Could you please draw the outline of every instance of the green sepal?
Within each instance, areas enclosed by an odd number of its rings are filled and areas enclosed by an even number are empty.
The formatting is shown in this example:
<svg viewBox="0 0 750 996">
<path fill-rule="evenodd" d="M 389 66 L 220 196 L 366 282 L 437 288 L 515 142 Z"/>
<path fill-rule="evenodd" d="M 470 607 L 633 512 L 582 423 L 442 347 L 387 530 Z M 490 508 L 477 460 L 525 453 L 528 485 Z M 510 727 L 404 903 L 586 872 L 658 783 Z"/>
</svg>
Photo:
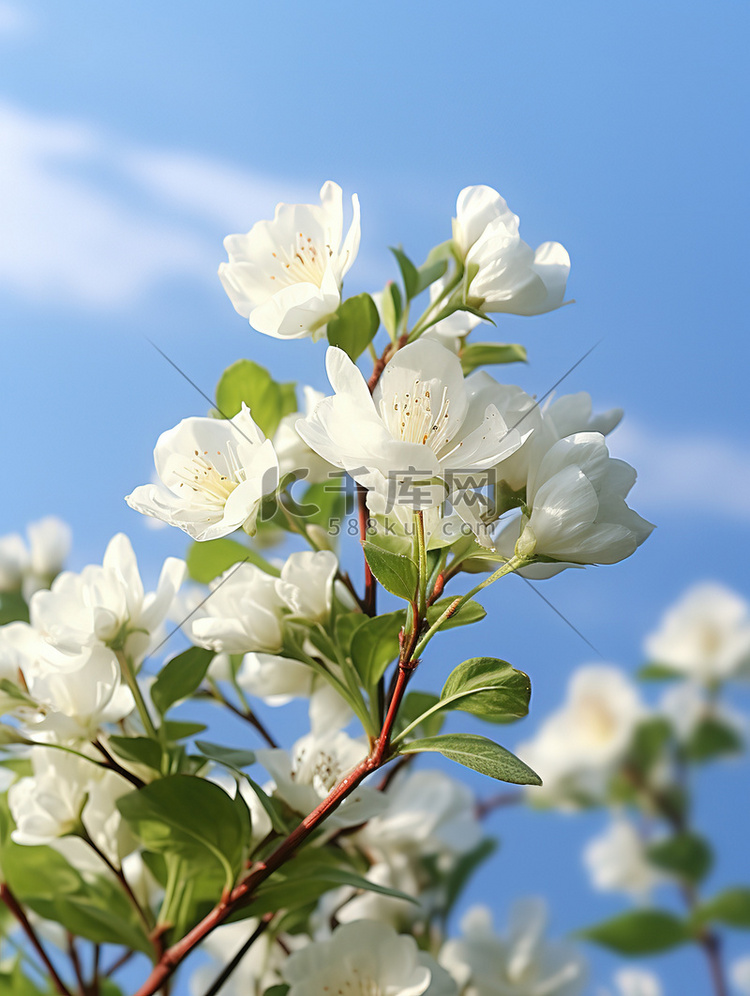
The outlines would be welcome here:
<svg viewBox="0 0 750 996">
<path fill-rule="evenodd" d="M 521 344 L 477 343 L 470 343 L 463 346 L 459 353 L 464 375 L 469 374 L 479 367 L 483 366 L 519 362 L 527 362 L 527 351 Z"/>
</svg>

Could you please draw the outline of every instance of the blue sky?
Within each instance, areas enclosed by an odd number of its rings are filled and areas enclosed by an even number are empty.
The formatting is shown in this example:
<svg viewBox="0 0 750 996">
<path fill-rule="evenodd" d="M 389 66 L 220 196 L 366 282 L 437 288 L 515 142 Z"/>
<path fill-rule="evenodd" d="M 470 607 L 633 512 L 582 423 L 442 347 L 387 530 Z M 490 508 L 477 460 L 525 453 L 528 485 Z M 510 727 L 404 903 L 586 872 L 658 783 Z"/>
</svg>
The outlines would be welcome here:
<svg viewBox="0 0 750 996">
<path fill-rule="evenodd" d="M 28 520 L 55 512 L 74 525 L 74 566 L 99 559 L 110 535 L 124 528 L 151 575 L 165 555 L 185 550 L 182 533 L 149 530 L 121 498 L 151 474 L 151 451 L 157 435 L 186 415 L 205 413 L 205 402 L 152 350 L 152 338 L 210 394 L 225 365 L 246 354 L 279 374 L 324 386 L 321 346 L 277 342 L 256 334 L 234 313 L 216 278 L 223 236 L 270 215 L 277 200 L 313 200 L 323 180 L 333 178 L 362 199 L 364 243 L 346 290 L 376 290 L 395 272 L 385 246 L 399 242 L 417 259 L 448 234 L 457 191 L 469 183 L 489 183 L 506 196 L 529 243 L 560 240 L 572 254 L 571 307 L 538 319 L 502 318 L 496 336 L 528 345 L 530 362 L 506 376 L 541 394 L 596 341 L 601 345 L 566 381 L 565 390 L 589 390 L 599 410 L 622 404 L 627 420 L 612 438 L 612 451 L 639 468 L 633 504 L 659 528 L 633 559 L 616 567 L 568 573 L 542 589 L 608 658 L 634 667 L 643 637 L 669 603 L 691 582 L 715 576 L 749 596 L 746 565 L 750 520 L 750 444 L 747 437 L 746 252 L 748 155 L 746 42 L 750 16 L 743 2 L 528 3 L 480 0 L 462 13 L 455 4 L 276 4 L 70 0 L 65 4 L 0 2 L 0 314 L 2 318 L 0 532 L 21 529 Z M 513 895 L 541 890 L 552 896 L 554 929 L 569 930 L 617 908 L 618 903 L 589 892 L 577 855 L 597 818 L 546 820 L 515 812 L 498 814 L 491 825 L 505 840 L 490 880 L 473 888 L 503 916 Z M 535 714 L 507 740 L 522 739 L 561 697 L 571 667 L 591 658 L 592 652 L 522 585 L 511 580 L 487 597 L 494 616 L 477 631 L 476 641 L 532 674 Z M 715 881 L 730 881 L 742 868 L 748 819 L 732 769 L 706 780 L 705 825 L 727 845 Z M 680 992 L 702 969 L 691 954 L 658 962 L 669 992 Z M 602 982 L 611 962 L 595 959 Z"/>
</svg>

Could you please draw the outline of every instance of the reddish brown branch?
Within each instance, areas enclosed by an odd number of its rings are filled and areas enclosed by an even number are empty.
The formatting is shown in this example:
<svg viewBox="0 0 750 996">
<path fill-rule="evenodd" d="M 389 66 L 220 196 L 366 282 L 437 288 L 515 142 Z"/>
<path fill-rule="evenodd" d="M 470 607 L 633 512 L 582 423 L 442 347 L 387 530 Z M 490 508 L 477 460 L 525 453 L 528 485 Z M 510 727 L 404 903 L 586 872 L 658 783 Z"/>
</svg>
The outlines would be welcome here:
<svg viewBox="0 0 750 996">
<path fill-rule="evenodd" d="M 22 908 L 6 884 L 0 882 L 0 898 L 18 922 L 29 941 L 43 963 L 49 974 L 56 992 L 62 996 L 72 996 L 71 992 L 59 976 Z"/>
<path fill-rule="evenodd" d="M 246 878 L 227 894 L 208 915 L 180 940 L 165 950 L 148 979 L 134 996 L 152 996 L 165 984 L 182 960 L 234 911 L 251 902 L 256 889 L 292 856 L 305 841 L 363 780 L 390 760 L 390 742 L 396 717 L 410 678 L 417 664 L 402 653 L 396 686 L 379 736 L 374 742 L 370 754 L 345 777 L 331 792 L 279 845 L 265 860 L 257 862 L 250 870 Z"/>
</svg>

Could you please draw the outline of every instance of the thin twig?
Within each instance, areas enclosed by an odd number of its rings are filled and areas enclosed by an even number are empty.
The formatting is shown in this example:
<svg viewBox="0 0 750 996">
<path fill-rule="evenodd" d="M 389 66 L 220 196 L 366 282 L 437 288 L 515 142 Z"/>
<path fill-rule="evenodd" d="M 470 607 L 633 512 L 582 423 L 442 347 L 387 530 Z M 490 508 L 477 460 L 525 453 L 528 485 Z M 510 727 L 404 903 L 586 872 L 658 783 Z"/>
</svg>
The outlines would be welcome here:
<svg viewBox="0 0 750 996">
<path fill-rule="evenodd" d="M 49 974 L 55 989 L 60 996 L 72 996 L 71 992 L 62 980 L 42 945 L 34 929 L 30 923 L 25 913 L 6 883 L 0 883 L 0 899 L 6 906 L 16 919 L 43 963 Z"/>
</svg>

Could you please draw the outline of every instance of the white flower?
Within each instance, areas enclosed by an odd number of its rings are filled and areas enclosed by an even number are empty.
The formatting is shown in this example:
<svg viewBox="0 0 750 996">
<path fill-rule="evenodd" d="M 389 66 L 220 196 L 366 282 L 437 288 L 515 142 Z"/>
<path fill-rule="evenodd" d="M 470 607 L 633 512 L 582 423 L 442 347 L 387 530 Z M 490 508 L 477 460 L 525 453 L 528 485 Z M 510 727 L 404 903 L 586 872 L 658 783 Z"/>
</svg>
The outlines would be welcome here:
<svg viewBox="0 0 750 996">
<path fill-rule="evenodd" d="M 368 746 L 364 739 L 353 739 L 343 732 L 333 730 L 307 734 L 298 740 L 289 753 L 281 749 L 262 749 L 255 752 L 258 762 L 264 766 L 274 780 L 276 794 L 296 812 L 303 814 L 311 812 L 350 771 L 367 756 Z M 382 809 L 385 803 L 382 795 L 376 789 L 360 785 L 327 820 L 327 827 L 353 826 L 371 818 Z"/>
<path fill-rule="evenodd" d="M 331 551 L 304 551 L 291 554 L 283 566 L 280 579 L 276 585 L 279 595 L 291 610 L 294 616 L 312 622 L 324 622 L 329 618 L 332 605 L 334 579 L 338 568 L 338 559 Z"/>
<path fill-rule="evenodd" d="M 423 868 L 419 868 L 403 854 L 393 853 L 387 860 L 377 861 L 366 871 L 364 877 L 373 884 L 400 891 L 419 900 L 419 905 L 406 899 L 402 899 L 368 890 L 361 890 L 346 886 L 324 894 L 319 902 L 315 917 L 316 927 L 315 936 L 323 936 L 331 930 L 332 914 L 340 924 L 360 920 L 372 920 L 389 924 L 397 930 L 407 930 L 416 918 L 425 920 L 430 912 L 424 890 L 426 876 Z"/>
<path fill-rule="evenodd" d="M 89 565 L 79 574 L 65 572 L 56 578 L 49 591 L 38 591 L 30 601 L 31 623 L 47 641 L 67 653 L 76 654 L 83 648 L 103 644 L 123 650 L 136 661 L 143 657 L 163 623 L 184 577 L 186 563 L 176 558 L 167 558 L 163 566 L 156 591 L 145 593 L 132 546 L 127 536 L 119 532 L 108 544 L 101 566 Z"/>
<path fill-rule="evenodd" d="M 615 996 L 662 996 L 663 991 L 658 978 L 650 972 L 636 968 L 626 968 L 615 973 L 614 978 L 616 989 Z M 600 996 L 609 996 L 608 992 L 600 989 Z"/>
<path fill-rule="evenodd" d="M 459 359 L 435 340 L 420 340 L 399 350 L 385 368 L 372 397 L 363 376 L 343 350 L 331 347 L 327 354 L 327 372 L 336 395 L 322 400 L 311 416 L 296 425 L 302 438 L 328 461 L 342 468 L 367 489 L 376 491 L 384 504 L 390 500 L 417 509 L 441 502 L 451 487 L 452 474 L 466 474 L 495 465 L 520 447 L 522 438 L 518 431 L 510 430 L 494 405 L 475 404 L 466 386 Z M 436 486 L 422 487 L 418 480 L 445 482 Z"/>
<path fill-rule="evenodd" d="M 192 642 L 207 649 L 232 654 L 243 654 L 249 651 L 275 653 L 282 647 L 282 610 L 284 603 L 277 591 L 276 579 L 249 563 L 242 562 L 209 583 L 210 595 L 184 625 L 184 630 Z"/>
<path fill-rule="evenodd" d="M 641 902 L 647 900 L 651 892 L 665 878 L 647 860 L 644 842 L 634 825 L 622 816 L 615 818 L 606 831 L 588 842 L 583 853 L 583 859 L 593 885 L 597 890 L 622 892 Z"/>
<path fill-rule="evenodd" d="M 429 327 L 424 336 L 435 338 L 453 352 L 458 352 L 464 339 L 482 320 L 472 313 L 459 310 Z M 447 275 L 430 285 L 430 298 L 431 304 L 435 304 L 443 294 L 449 279 Z"/>
<path fill-rule="evenodd" d="M 650 660 L 702 683 L 709 684 L 735 676 L 750 668 L 750 608 L 747 602 L 737 594 L 724 586 L 714 582 L 704 582 L 689 589 L 676 604 L 666 612 L 657 631 L 648 636 L 645 642 L 646 652 Z"/>
<path fill-rule="evenodd" d="M 731 967 L 730 973 L 732 982 L 738 991 L 743 996 L 750 996 L 750 956 L 746 956 L 737 960 Z M 655 993 L 654 996 L 661 996 L 661 993 Z M 647 993 L 643 996 L 652 996 Z"/>
<path fill-rule="evenodd" d="M 742 740 L 748 735 L 747 720 L 744 715 L 731 709 L 722 702 L 714 700 L 710 692 L 704 685 L 700 685 L 688 680 L 673 685 L 666 689 L 659 704 L 659 712 L 667 718 L 680 741 L 687 742 L 695 732 L 700 723 L 707 720 L 719 723 L 734 730 Z"/>
<path fill-rule="evenodd" d="M 606 665 L 590 665 L 579 668 L 570 679 L 566 700 L 560 709 L 547 717 L 533 739 L 520 745 L 516 752 L 541 775 L 543 786 L 533 789 L 533 799 L 555 802 L 568 800 L 569 790 L 598 794 L 603 790 L 605 780 L 628 749 L 636 726 L 646 714 L 637 690 L 624 673 L 615 667 Z"/>
<path fill-rule="evenodd" d="M 40 708 L 40 720 L 28 724 L 28 733 L 33 736 L 40 731 L 49 731 L 59 741 L 93 740 L 104 725 L 118 722 L 128 716 L 136 706 L 131 691 L 122 681 L 119 664 L 113 651 L 100 646 L 85 649 L 75 660 L 75 668 L 69 665 L 63 670 L 43 656 L 38 657 L 24 672 L 30 695 Z"/>
<path fill-rule="evenodd" d="M 269 988 L 279 982 L 278 971 L 285 958 L 284 949 L 276 941 L 273 932 L 269 931 L 258 938 L 243 957 L 222 988 L 222 996 L 261 996 Z M 193 996 L 202 996 L 259 925 L 259 921 L 251 918 L 221 926 L 210 934 L 202 944 L 202 949 L 211 957 L 211 963 L 200 966 L 193 974 L 190 981 L 190 990 Z"/>
<path fill-rule="evenodd" d="M 38 746 L 31 749 L 30 754 L 34 775 L 19 780 L 8 791 L 8 802 L 16 827 L 11 836 L 16 843 L 28 845 L 46 844 L 58 837 L 71 832 L 78 826 L 94 764 L 73 754 L 49 747 Z"/>
<path fill-rule="evenodd" d="M 360 240 L 360 210 L 357 195 L 352 196 L 353 220 L 343 243 L 343 199 L 341 187 L 328 180 L 320 190 L 321 206 L 278 204 L 273 221 L 258 221 L 246 235 L 230 235 L 223 241 L 230 261 L 219 266 L 219 277 L 234 307 L 259 332 L 279 338 L 320 337 L 340 304 L 343 279 L 356 258 Z"/>
<path fill-rule="evenodd" d="M 416 860 L 428 855 L 435 855 L 445 860 L 474 849 L 483 838 L 482 828 L 475 815 L 474 797 L 469 788 L 461 782 L 437 770 L 409 772 L 396 778 L 384 794 L 386 807 L 383 812 L 371 819 L 357 836 L 367 851 L 373 851 L 388 858 L 401 852 Z"/>
<path fill-rule="evenodd" d="M 20 589 L 23 578 L 29 563 L 29 554 L 25 542 L 19 533 L 12 533 L 0 537 L 0 592 L 8 592 Z"/>
<path fill-rule="evenodd" d="M 398 935 L 392 927 L 376 922 L 363 920 L 340 925 L 329 940 L 314 942 L 291 954 L 282 969 L 283 978 L 290 985 L 289 996 L 318 996 L 322 993 L 345 993 L 357 996 L 458 996 L 455 983 L 428 954 L 419 950 L 413 937 Z"/>
<path fill-rule="evenodd" d="M 479 906 L 471 908 L 461 921 L 463 938 L 447 941 L 440 954 L 439 961 L 458 981 L 464 996 L 579 996 L 583 991 L 586 973 L 585 962 L 577 950 L 563 943 L 546 941 L 544 937 L 547 915 L 543 899 L 527 899 L 516 902 L 512 908 L 507 939 L 494 934 L 489 908 Z"/>
<path fill-rule="evenodd" d="M 309 666 L 299 661 L 265 653 L 246 653 L 237 672 L 237 682 L 244 691 L 265 701 L 268 705 L 279 706 L 287 703 L 293 698 L 311 696 L 315 674 Z"/>
<path fill-rule="evenodd" d="M 278 457 L 280 478 L 292 473 L 297 473 L 309 484 L 321 483 L 326 481 L 335 468 L 307 445 L 299 435 L 295 425 L 300 419 L 309 416 L 324 397 L 323 393 L 308 386 L 303 386 L 304 410 L 286 415 L 281 420 L 273 438 L 273 445 Z"/>
<path fill-rule="evenodd" d="M 74 832 L 82 826 L 99 849 L 115 864 L 119 864 L 121 857 L 134 848 L 136 842 L 122 822 L 115 800 L 132 790 L 132 785 L 116 773 L 105 771 L 83 757 L 46 746 L 36 746 L 29 751 L 33 775 L 19 780 L 8 790 L 8 803 L 17 828 L 11 834 L 13 841 L 23 845 L 51 844 L 58 838 Z"/>
<path fill-rule="evenodd" d="M 35 591 L 48 586 L 61 570 L 71 547 L 71 531 L 69 526 L 57 517 L 49 516 L 32 523 L 27 526 L 28 546 L 20 535 L 15 533 L 0 537 L 0 592 L 22 589 L 24 597 L 28 600 Z"/>
<path fill-rule="evenodd" d="M 519 219 L 509 209 L 503 198 L 489 186 L 465 187 L 457 197 L 457 215 L 453 223 L 453 240 L 468 267 L 475 265 L 479 268 L 469 287 L 469 297 L 482 299 L 481 309 L 487 312 L 507 312 L 520 315 L 536 315 L 556 309 L 563 304 L 570 267 L 569 255 L 561 244 L 547 241 L 534 250 L 519 237 Z"/>
<path fill-rule="evenodd" d="M 273 446 L 257 426 L 243 402 L 241 411 L 231 419 L 193 417 L 185 419 L 159 437 L 154 452 L 154 462 L 161 485 L 142 485 L 125 499 L 135 510 L 177 526 L 197 540 L 207 540 L 225 536 L 241 527 L 252 536 L 262 498 L 275 492 L 278 485 L 278 462 Z"/>
<path fill-rule="evenodd" d="M 580 432 L 559 440 L 541 455 L 532 449 L 526 492 L 526 509 L 523 515 L 506 526 L 496 538 L 496 549 L 510 558 L 514 551 L 523 557 L 542 556 L 552 558 L 556 563 L 535 565 L 527 570 L 528 577 L 549 578 L 567 566 L 591 564 L 613 564 L 631 555 L 655 527 L 627 506 L 625 499 L 636 480 L 636 471 L 625 462 L 611 458 L 603 436 L 596 432 Z"/>
</svg>

